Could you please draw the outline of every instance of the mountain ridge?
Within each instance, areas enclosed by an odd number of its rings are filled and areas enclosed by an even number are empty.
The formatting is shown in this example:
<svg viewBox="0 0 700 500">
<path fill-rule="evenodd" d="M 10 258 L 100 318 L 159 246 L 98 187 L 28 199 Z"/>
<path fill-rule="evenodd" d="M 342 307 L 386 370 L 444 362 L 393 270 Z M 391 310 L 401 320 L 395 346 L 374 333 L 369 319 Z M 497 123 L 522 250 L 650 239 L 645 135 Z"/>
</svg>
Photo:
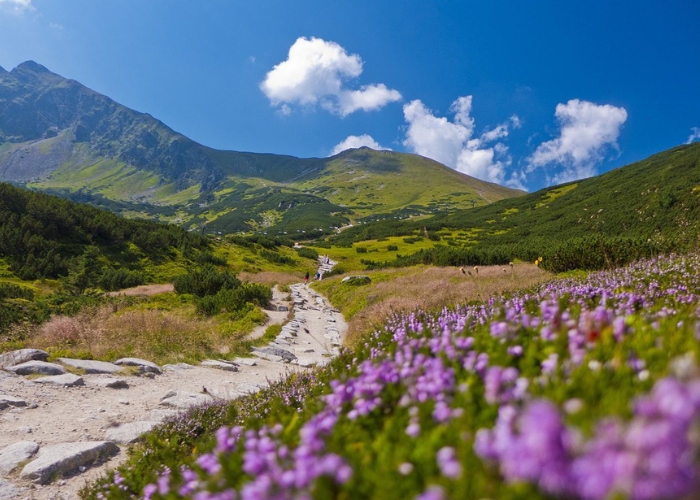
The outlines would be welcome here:
<svg viewBox="0 0 700 500">
<path fill-rule="evenodd" d="M 299 158 L 289 155 L 218 150 L 197 143 L 148 114 L 132 110 L 74 80 L 66 79 L 34 61 L 26 61 L 10 71 L 0 72 L 0 180 L 23 184 L 31 188 L 50 191 L 75 199 L 101 199 L 102 206 L 129 215 L 145 216 L 199 227 L 205 224 L 219 231 L 245 231 L 270 228 L 283 233 L 282 222 L 295 220 L 290 230 L 301 232 L 318 229 L 328 233 L 336 227 L 370 215 L 371 210 L 395 216 L 434 211 L 448 204 L 465 208 L 524 193 L 475 179 L 428 159 L 404 153 L 349 150 L 328 158 Z M 362 183 L 356 186 L 342 168 L 354 169 Z M 430 185 L 431 195 L 426 195 L 426 183 Z M 450 203 L 448 195 L 459 193 Z"/>
</svg>

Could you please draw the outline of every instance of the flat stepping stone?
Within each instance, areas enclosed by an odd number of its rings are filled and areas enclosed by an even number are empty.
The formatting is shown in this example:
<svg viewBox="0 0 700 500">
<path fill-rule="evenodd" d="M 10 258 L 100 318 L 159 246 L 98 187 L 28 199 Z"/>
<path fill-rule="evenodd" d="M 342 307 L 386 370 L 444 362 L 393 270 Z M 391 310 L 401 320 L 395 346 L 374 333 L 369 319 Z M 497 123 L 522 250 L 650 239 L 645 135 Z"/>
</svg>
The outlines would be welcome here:
<svg viewBox="0 0 700 500">
<path fill-rule="evenodd" d="M 257 366 L 257 362 L 254 359 L 250 358 L 244 358 L 238 357 L 240 358 L 236 358 L 232 361 L 239 365 L 252 366 Z"/>
<path fill-rule="evenodd" d="M 150 421 L 154 421 L 159 423 L 162 422 L 168 418 L 176 416 L 180 414 L 180 412 L 176 410 L 168 409 L 155 409 L 148 412 L 147 419 Z"/>
<path fill-rule="evenodd" d="M 95 360 L 86 360 L 67 358 L 59 358 L 58 361 L 63 364 L 78 369 L 84 370 L 86 374 L 112 374 L 123 370 L 123 367 L 107 362 Z"/>
<path fill-rule="evenodd" d="M 291 362 L 293 360 L 297 358 L 293 353 L 288 350 L 278 347 L 265 347 L 261 348 L 256 348 L 253 353 L 258 353 L 262 352 L 268 354 L 281 357 L 287 362 Z"/>
<path fill-rule="evenodd" d="M 215 398 L 219 399 L 232 400 L 236 399 L 245 394 L 241 392 L 235 387 L 226 387 L 217 386 L 208 388 L 207 393 L 212 395 Z"/>
<path fill-rule="evenodd" d="M 178 372 L 186 370 L 193 369 L 194 367 L 193 365 L 186 363 L 178 363 L 176 364 L 169 364 L 163 365 L 162 369 L 165 371 Z"/>
<path fill-rule="evenodd" d="M 0 369 L 6 369 L 13 366 L 33 360 L 40 361 L 45 361 L 49 358 L 49 353 L 45 351 L 37 349 L 20 349 L 0 354 Z"/>
<path fill-rule="evenodd" d="M 130 444 L 135 442 L 144 434 L 150 431 L 160 423 L 157 421 L 137 421 L 130 423 L 122 424 L 117 427 L 110 428 L 106 431 L 105 436 L 107 440 L 116 442 L 122 444 Z"/>
<path fill-rule="evenodd" d="M 201 362 L 200 366 L 219 369 L 224 371 L 237 372 L 239 367 L 233 363 L 229 362 L 208 359 Z"/>
<path fill-rule="evenodd" d="M 298 365 L 302 367 L 312 367 L 316 365 L 317 363 L 315 359 L 309 358 L 301 357 L 303 358 L 297 358 L 293 363 Z"/>
<path fill-rule="evenodd" d="M 114 364 L 122 366 L 137 366 L 140 372 L 149 373 L 162 374 L 161 368 L 153 362 L 137 358 L 122 358 L 114 362 Z"/>
<path fill-rule="evenodd" d="M 70 387 L 79 386 L 85 385 L 83 378 L 74 374 L 68 373 L 60 375 L 47 376 L 35 379 L 31 382 L 42 384 L 48 384 L 66 387 Z"/>
<path fill-rule="evenodd" d="M 253 355 L 266 360 L 274 362 L 282 362 L 283 358 L 280 356 L 269 354 L 265 352 L 257 351 L 253 351 L 252 353 Z"/>
<path fill-rule="evenodd" d="M 47 484 L 54 478 L 63 474 L 92 463 L 101 458 L 113 455 L 119 452 L 119 447 L 112 441 L 100 441 L 98 442 L 79 442 L 63 443 L 41 448 L 36 459 L 27 464 L 20 473 L 21 478 L 40 484 Z"/>
<path fill-rule="evenodd" d="M 5 409 L 11 406 L 16 407 L 22 407 L 27 406 L 26 401 L 20 398 L 14 396 L 6 395 L 0 395 L 0 410 Z"/>
<path fill-rule="evenodd" d="M 21 493 L 23 496 L 24 488 L 20 488 L 12 483 L 0 478 L 0 498 L 6 500 L 17 499 Z M 27 498 L 26 496 L 23 498 Z"/>
<path fill-rule="evenodd" d="M 161 398 L 159 405 L 181 409 L 185 409 L 202 404 L 213 401 L 213 397 L 211 395 L 202 393 L 195 393 L 183 391 L 171 391 Z"/>
<path fill-rule="evenodd" d="M 126 379 L 109 377 L 102 378 L 91 379 L 90 383 L 99 387 L 114 389 L 128 389 L 129 385 Z"/>
<path fill-rule="evenodd" d="M 237 389 L 240 393 L 245 394 L 253 394 L 258 392 L 262 389 L 260 387 L 255 385 L 246 383 L 242 383 L 237 385 Z"/>
<path fill-rule="evenodd" d="M 18 375 L 32 375 L 36 374 L 43 375 L 59 375 L 67 373 L 66 369 L 62 366 L 54 363 L 50 363 L 43 361 L 29 361 L 9 367 L 7 370 Z"/>
<path fill-rule="evenodd" d="M 32 441 L 19 441 L 0 450 L 0 475 L 5 476 L 9 474 L 13 470 L 23 462 L 25 462 L 33 456 L 34 456 L 39 449 L 39 445 Z M 0 494 L 0 498 L 3 498 Z"/>
</svg>

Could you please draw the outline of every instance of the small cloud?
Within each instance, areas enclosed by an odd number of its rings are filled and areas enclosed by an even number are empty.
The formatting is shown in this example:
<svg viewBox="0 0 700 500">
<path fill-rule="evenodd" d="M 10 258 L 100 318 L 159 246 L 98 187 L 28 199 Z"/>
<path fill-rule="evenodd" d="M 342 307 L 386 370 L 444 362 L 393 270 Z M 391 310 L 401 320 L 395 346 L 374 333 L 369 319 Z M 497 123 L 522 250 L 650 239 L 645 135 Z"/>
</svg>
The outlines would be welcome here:
<svg viewBox="0 0 700 500">
<path fill-rule="evenodd" d="M 256 57 L 254 56 L 249 56 L 248 58 L 249 62 L 254 64 L 256 61 Z"/>
<path fill-rule="evenodd" d="M 400 93 L 381 84 L 366 85 L 357 90 L 346 88 L 346 82 L 359 77 L 362 72 L 363 61 L 357 54 L 348 54 L 345 49 L 336 43 L 314 38 L 299 37 L 290 48 L 287 59 L 275 66 L 266 76 L 260 87 L 273 106 L 289 106 L 293 104 L 312 107 L 318 105 L 330 112 L 344 117 L 358 110 L 370 111 L 379 109 L 389 103 L 398 101 L 402 98 Z"/>
<path fill-rule="evenodd" d="M 368 147 L 375 150 L 390 150 L 389 148 L 381 147 L 370 135 L 364 134 L 359 136 L 351 135 L 335 146 L 329 156 L 333 156 L 349 149 L 364 147 Z"/>
<path fill-rule="evenodd" d="M 32 4 L 32 0 L 0 0 L 0 10 L 8 10 L 13 13 L 20 14 L 26 11 L 34 11 L 35 9 Z"/>
<path fill-rule="evenodd" d="M 53 22 L 49 24 L 49 27 L 52 29 L 58 30 L 62 30 L 65 28 L 61 25 Z"/>
<path fill-rule="evenodd" d="M 692 127 L 691 130 L 691 134 L 688 138 L 685 144 L 690 144 L 695 141 L 700 140 L 700 128 L 698 127 Z"/>
<path fill-rule="evenodd" d="M 596 164 L 602 160 L 608 148 L 618 149 L 617 140 L 622 126 L 628 117 L 624 108 L 607 105 L 598 105 L 591 102 L 575 99 L 557 105 L 555 115 L 560 126 L 560 135 L 555 139 L 542 143 L 528 159 L 528 173 L 551 164 L 562 169 L 552 174 L 551 179 L 555 184 L 597 175 Z"/>
<path fill-rule="evenodd" d="M 450 110 L 454 115 L 454 121 L 435 116 L 419 99 L 404 105 L 404 117 L 408 125 L 403 143 L 410 151 L 431 158 L 463 173 L 487 181 L 522 188 L 522 181 L 513 174 L 506 180 L 506 169 L 512 162 L 506 145 L 501 142 L 491 145 L 493 142 L 507 137 L 509 133 L 509 123 L 504 123 L 484 132 L 479 137 L 473 137 L 475 125 L 474 120 L 471 116 L 472 96 L 462 96 L 453 102 Z"/>
</svg>

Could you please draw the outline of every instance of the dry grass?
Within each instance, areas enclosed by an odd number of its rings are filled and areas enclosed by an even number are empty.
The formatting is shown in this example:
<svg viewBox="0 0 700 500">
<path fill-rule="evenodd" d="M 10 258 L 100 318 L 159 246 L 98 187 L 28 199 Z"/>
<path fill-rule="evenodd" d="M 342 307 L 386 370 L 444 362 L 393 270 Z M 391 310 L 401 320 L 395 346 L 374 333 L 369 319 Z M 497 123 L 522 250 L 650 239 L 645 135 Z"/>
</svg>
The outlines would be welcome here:
<svg viewBox="0 0 700 500">
<path fill-rule="evenodd" d="M 447 267 L 420 267 L 379 271 L 365 273 L 374 279 L 372 284 L 360 287 L 350 287 L 340 284 L 338 279 L 324 290 L 345 314 L 349 324 L 347 343 L 351 346 L 365 334 L 383 325 L 389 316 L 397 312 L 408 312 L 416 309 L 431 310 L 466 302 L 483 299 L 505 292 L 526 289 L 551 278 L 550 274 L 533 265 L 523 263 L 512 266 L 495 266 L 464 269 L 464 274 L 459 268 Z"/>
<path fill-rule="evenodd" d="M 108 296 L 150 296 L 163 293 L 173 292 L 174 288 L 173 284 L 170 283 L 166 284 L 162 284 L 142 285 L 117 291 L 109 292 L 104 295 Z"/>
<path fill-rule="evenodd" d="M 242 272 L 238 274 L 238 278 L 242 281 L 246 281 L 265 285 L 271 287 L 275 285 L 279 285 L 281 286 L 296 283 L 303 281 L 303 276 L 284 272 L 267 271 L 256 273 Z"/>
<path fill-rule="evenodd" d="M 57 316 L 39 327 L 29 342 L 34 347 L 71 354 L 85 354 L 98 359 L 112 360 L 122 357 L 138 357 L 160 362 L 174 362 L 191 360 L 203 354 L 223 349 L 225 344 L 237 339 L 224 339 L 217 329 L 215 322 L 211 320 L 204 320 L 173 312 L 153 310 L 133 310 L 115 314 L 111 307 L 103 307 L 94 311 L 84 312 L 74 317 Z"/>
</svg>

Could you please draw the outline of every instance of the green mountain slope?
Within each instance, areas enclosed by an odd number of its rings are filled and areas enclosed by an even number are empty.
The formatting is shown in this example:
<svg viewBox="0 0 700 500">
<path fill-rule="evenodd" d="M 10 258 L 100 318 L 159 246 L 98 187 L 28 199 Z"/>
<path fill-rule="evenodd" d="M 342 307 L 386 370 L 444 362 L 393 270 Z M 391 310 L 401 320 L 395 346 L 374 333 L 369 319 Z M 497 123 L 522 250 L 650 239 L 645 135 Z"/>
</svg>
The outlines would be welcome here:
<svg viewBox="0 0 700 500">
<path fill-rule="evenodd" d="M 531 260 L 543 255 L 562 260 L 562 253 L 578 254 L 576 266 L 586 266 L 581 259 L 586 258 L 593 262 L 613 261 L 613 255 L 619 255 L 621 261 L 659 251 L 679 250 L 697 248 L 700 242 L 700 142 L 674 148 L 641 161 L 592 178 L 548 188 L 516 198 L 498 201 L 489 205 L 466 210 L 455 210 L 449 214 L 439 214 L 426 220 L 378 222 L 348 229 L 332 239 L 339 245 L 391 236 L 423 235 L 428 233 L 441 240 L 444 250 L 423 252 L 419 257 L 401 260 L 396 263 L 437 262 L 457 264 L 463 261 L 502 263 L 517 258 Z M 461 252 L 456 249 L 468 249 L 472 254 Z M 450 252 L 452 257 L 443 259 Z"/>
<path fill-rule="evenodd" d="M 129 216 L 149 217 L 215 231 L 227 232 L 257 230 L 281 233 L 333 232 L 336 228 L 375 214 L 394 217 L 481 205 L 503 198 L 518 196 L 523 192 L 476 180 L 419 156 L 363 149 L 344 152 L 334 157 L 301 159 L 290 156 L 215 150 L 201 145 L 176 132 L 149 115 L 129 109 L 73 81 L 54 74 L 39 64 L 29 61 L 8 72 L 0 67 L 0 180 L 18 183 L 110 209 Z"/>
</svg>

